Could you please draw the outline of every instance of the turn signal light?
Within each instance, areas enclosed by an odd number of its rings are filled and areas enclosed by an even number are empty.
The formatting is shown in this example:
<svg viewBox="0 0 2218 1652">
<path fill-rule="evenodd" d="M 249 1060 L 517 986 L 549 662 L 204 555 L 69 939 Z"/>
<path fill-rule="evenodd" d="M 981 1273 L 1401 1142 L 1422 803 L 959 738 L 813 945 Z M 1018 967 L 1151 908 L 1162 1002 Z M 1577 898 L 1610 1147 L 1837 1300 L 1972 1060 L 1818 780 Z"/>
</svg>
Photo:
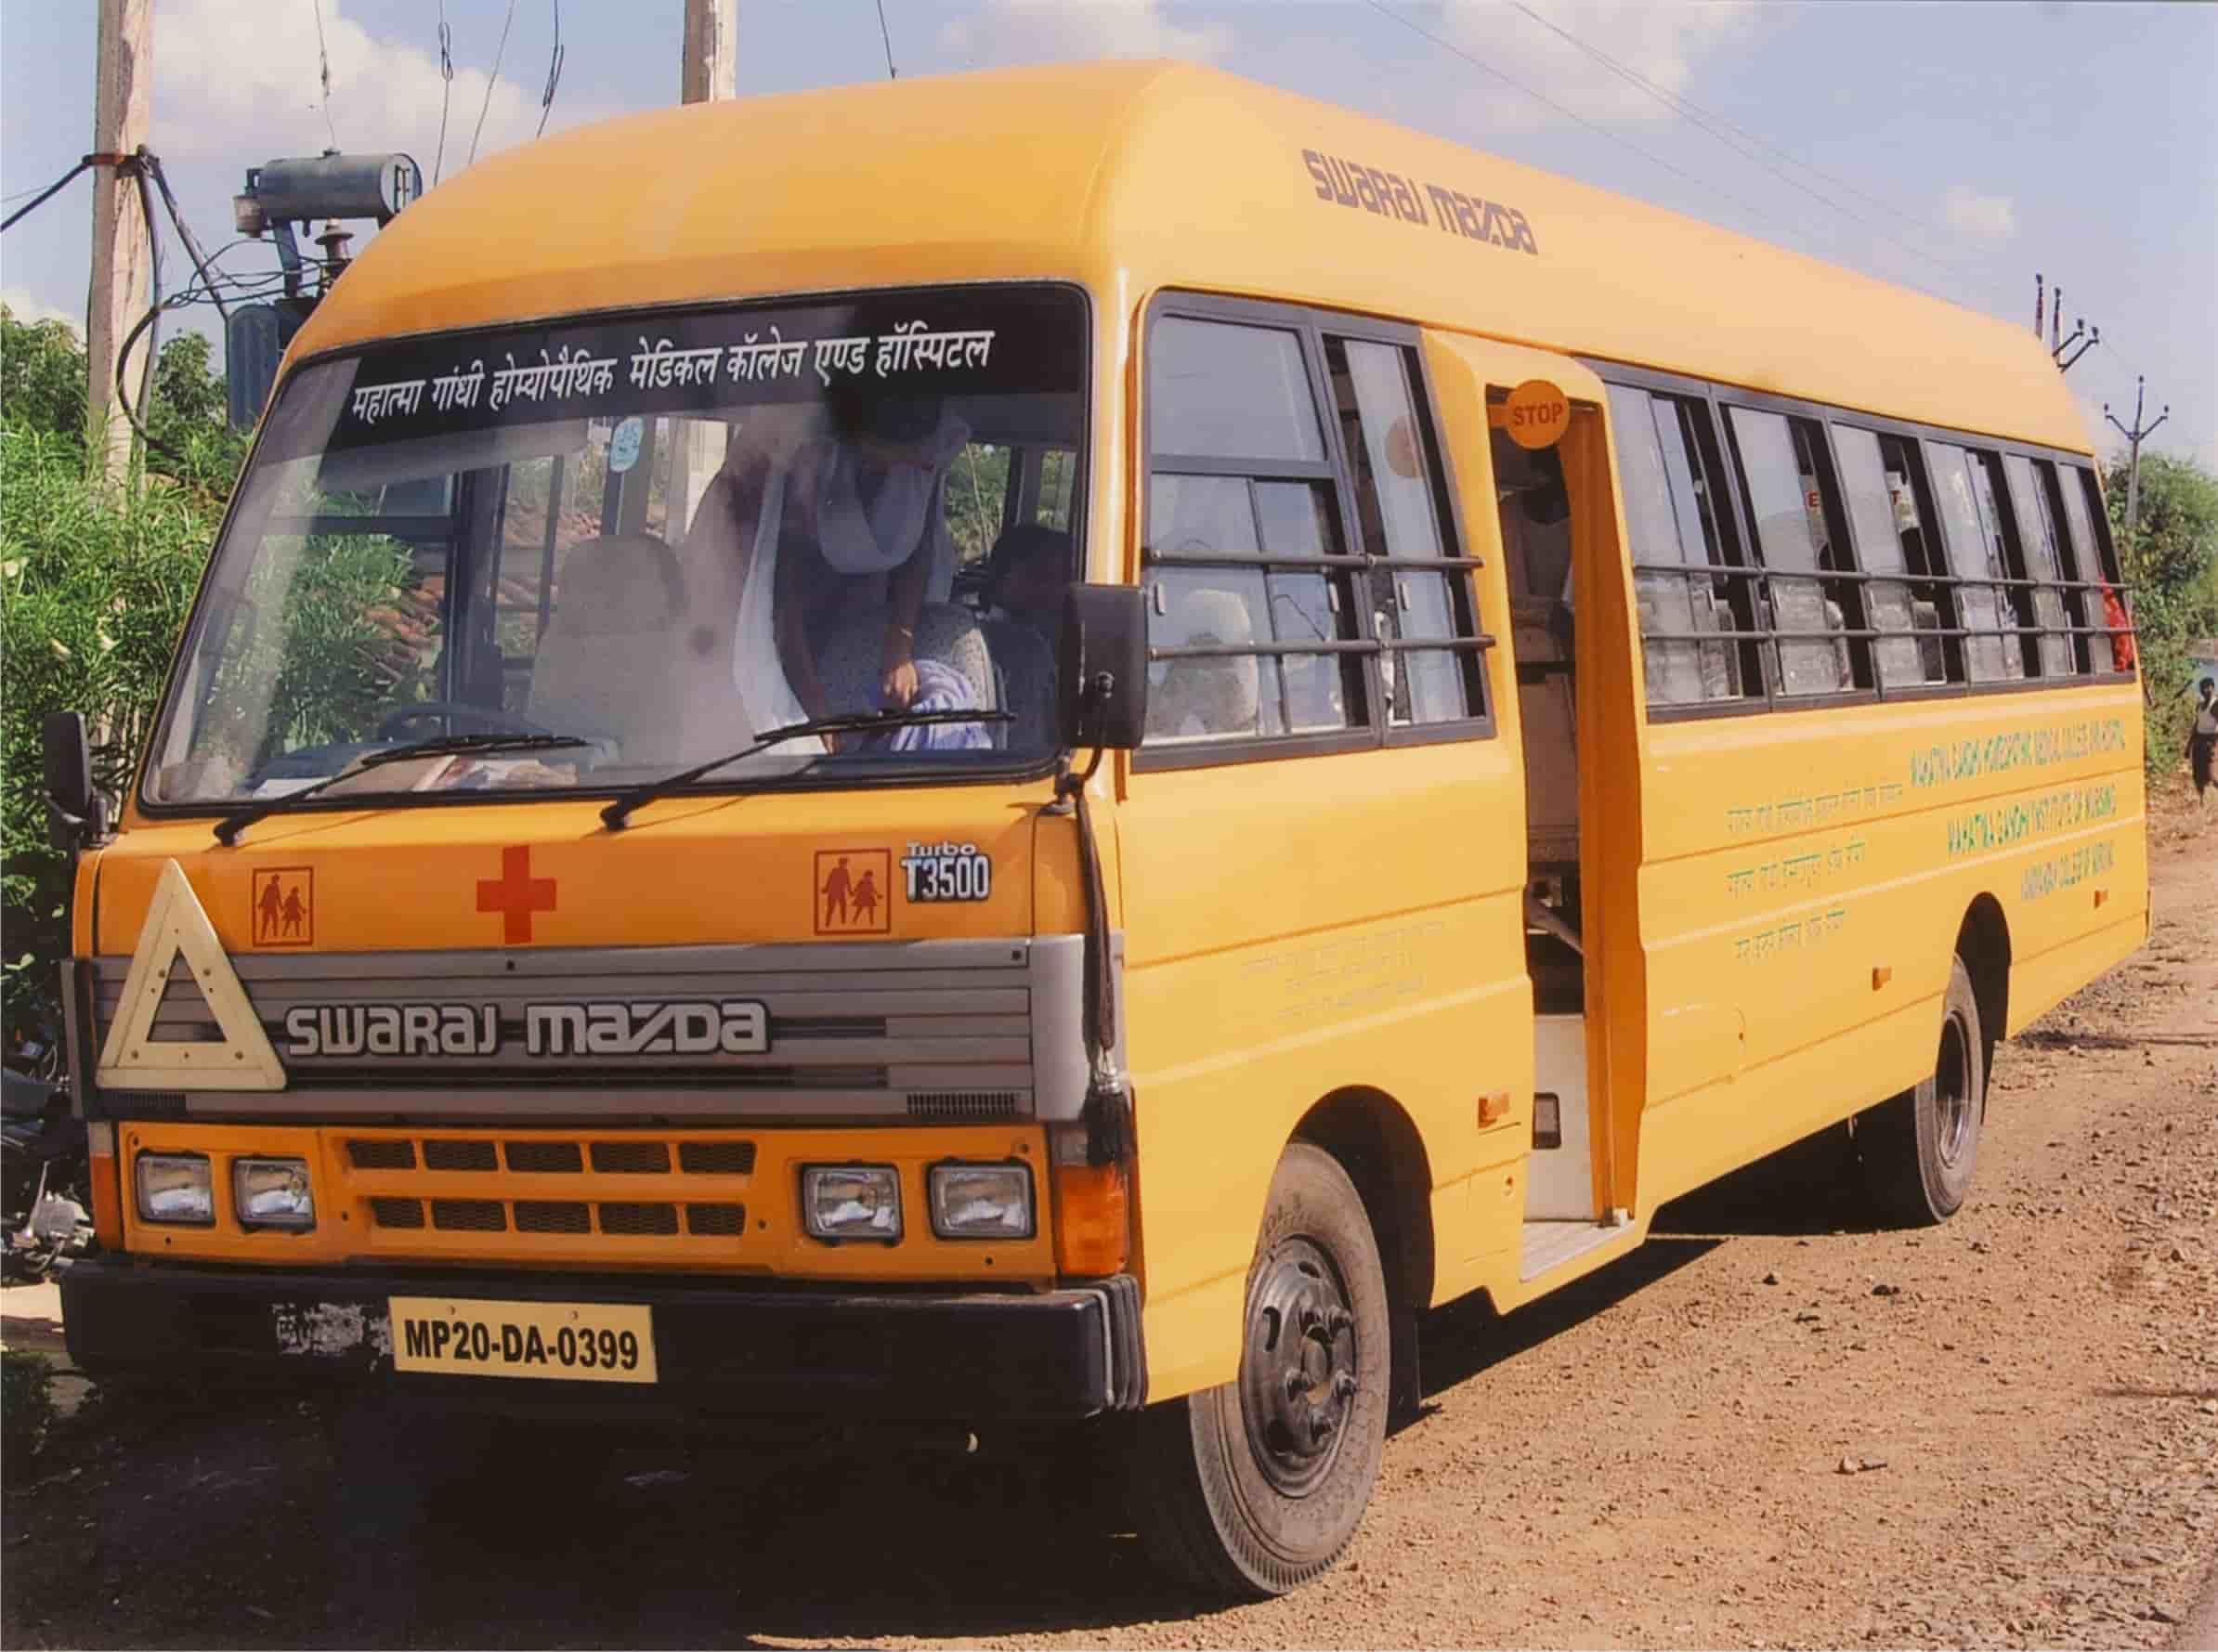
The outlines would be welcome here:
<svg viewBox="0 0 2218 1652">
<path fill-rule="evenodd" d="M 124 1246 L 124 1224 L 114 1124 L 96 1121 L 87 1125 L 88 1166 L 93 1222 L 98 1242 L 104 1250 L 120 1252 Z"/>
<path fill-rule="evenodd" d="M 1118 1165 L 1097 1166 L 1081 1164 L 1056 1164 L 1053 1171 L 1056 1198 L 1056 1251 L 1058 1269 L 1066 1276 L 1102 1277 L 1123 1271 L 1129 1256 L 1129 1199 L 1123 1173 Z"/>
</svg>

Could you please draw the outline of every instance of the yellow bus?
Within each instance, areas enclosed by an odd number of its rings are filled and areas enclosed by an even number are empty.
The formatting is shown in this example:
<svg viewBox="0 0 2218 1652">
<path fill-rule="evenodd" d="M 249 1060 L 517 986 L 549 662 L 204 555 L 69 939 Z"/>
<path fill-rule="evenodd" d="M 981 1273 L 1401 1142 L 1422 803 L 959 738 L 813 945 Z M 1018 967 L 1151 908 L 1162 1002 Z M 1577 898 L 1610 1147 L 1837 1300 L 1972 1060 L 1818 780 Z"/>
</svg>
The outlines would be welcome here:
<svg viewBox="0 0 2218 1652">
<path fill-rule="evenodd" d="M 1475 1292 L 1507 1312 L 1639 1245 L 1659 1204 L 1793 1141 L 1849 1122 L 1878 1215 L 1939 1221 L 1966 1196 L 1994 1044 L 2142 944 L 2148 928 L 2137 671 L 2087 432 L 2046 352 L 2026 331 L 1531 169 L 1194 66 L 1116 64 L 973 74 L 661 111 L 564 134 L 477 166 L 407 209 L 336 284 L 294 341 L 207 573 L 134 790 L 110 832 L 68 718 L 53 728 L 51 786 L 82 854 L 69 982 L 75 1086 L 94 1132 L 100 1253 L 64 1283 L 71 1350 L 87 1371 L 313 1384 L 451 1419 L 450 1467 L 541 1415 L 733 1428 L 763 1417 L 1114 1430 L 1152 1553 L 1217 1591 L 1283 1592 L 1329 1567 L 1355 1531 L 1391 1420 L 1414 1404 L 1423 1311 Z"/>
</svg>

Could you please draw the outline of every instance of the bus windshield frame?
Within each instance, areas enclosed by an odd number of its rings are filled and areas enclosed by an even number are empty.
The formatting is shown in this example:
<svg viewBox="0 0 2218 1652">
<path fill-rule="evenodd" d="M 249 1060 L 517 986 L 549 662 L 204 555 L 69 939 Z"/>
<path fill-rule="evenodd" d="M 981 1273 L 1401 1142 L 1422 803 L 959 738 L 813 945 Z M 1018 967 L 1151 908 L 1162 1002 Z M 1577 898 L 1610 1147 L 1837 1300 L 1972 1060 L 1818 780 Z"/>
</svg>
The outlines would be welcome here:
<svg viewBox="0 0 2218 1652">
<path fill-rule="evenodd" d="M 906 288 L 617 312 L 398 338 L 320 355 L 290 370 L 262 426 L 218 539 L 149 741 L 135 801 L 150 819 L 223 813 L 319 786 L 301 809 L 598 798 L 637 789 L 780 726 L 816 717 L 912 708 L 1016 714 L 787 744 L 689 785 L 704 792 L 1011 781 L 1050 772 L 1056 759 L 1054 653 L 1063 587 L 1082 576 L 1093 385 L 1091 297 L 1073 282 L 1037 281 Z M 430 735 L 486 734 L 585 735 L 581 749 L 360 762 Z M 776 553 L 758 569 L 752 549 L 768 526 Z"/>
</svg>

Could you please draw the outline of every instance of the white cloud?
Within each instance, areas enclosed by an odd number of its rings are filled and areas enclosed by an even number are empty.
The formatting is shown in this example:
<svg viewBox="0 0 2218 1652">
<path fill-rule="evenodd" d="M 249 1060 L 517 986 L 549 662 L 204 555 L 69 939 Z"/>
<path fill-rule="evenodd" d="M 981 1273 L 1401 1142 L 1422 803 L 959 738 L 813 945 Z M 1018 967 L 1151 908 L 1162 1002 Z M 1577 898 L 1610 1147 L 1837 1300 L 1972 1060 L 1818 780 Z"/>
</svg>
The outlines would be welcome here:
<svg viewBox="0 0 2218 1652">
<path fill-rule="evenodd" d="M 330 127 L 323 113 L 317 21 L 311 7 L 256 0 L 163 0 L 150 145 L 167 159 L 207 159 L 242 165 L 271 157 L 318 154 L 333 141 L 348 152 L 406 151 L 417 159 L 429 184 L 438 150 L 444 85 L 435 47 L 373 36 L 332 0 L 322 6 L 322 34 L 331 67 Z M 540 118 L 539 94 L 505 74 L 490 82 L 487 72 L 457 61 L 448 105 L 444 175 L 450 177 L 464 165 L 482 108 L 486 113 L 479 159 L 532 137 Z M 549 41 L 519 28 L 509 39 L 504 65 L 533 64 L 529 79 L 543 66 Z M 611 112 L 583 108 L 557 95 L 549 131 Z M 458 60 L 466 44 L 490 57 L 495 38 L 456 45 Z"/>
<path fill-rule="evenodd" d="M 1966 184 L 1952 184 L 1942 193 L 1941 203 L 1944 220 L 1962 241 L 1983 247 L 1997 247 L 2014 238 L 2016 230 L 2013 201 L 2007 196 L 1984 195 Z"/>
<path fill-rule="evenodd" d="M 1757 7 L 1732 0 L 1690 3 L 1680 0 L 1528 0 L 1531 9 L 1563 35 L 1501 0 L 1446 0 L 1438 33 L 1504 76 L 1588 121 L 1615 125 L 1664 123 L 1677 119 L 1665 102 L 1630 78 L 1637 74 L 1672 96 L 1687 96 L 1703 64 L 1753 37 L 1765 22 Z M 1547 124 L 1559 118 L 1537 101 L 1478 70 L 1471 70 L 1474 101 L 1486 124 L 1498 129 L 1521 129 Z M 1564 33 L 1615 60 L 1624 74 L 1564 37 Z"/>
<path fill-rule="evenodd" d="M 949 21 L 942 31 L 942 47 L 975 62 L 1015 63 L 1105 58 L 1158 57 L 1207 60 L 1221 54 L 1231 44 L 1232 31 L 1220 26 L 1190 27 L 1175 23 L 1164 16 L 1160 0 L 986 0 L 976 14 Z"/>
<path fill-rule="evenodd" d="M 70 315 L 42 301 L 24 289 L 18 287 L 0 288 L 0 306 L 5 306 L 18 323 L 33 324 L 52 320 L 61 321 L 82 335 L 83 317 Z"/>
</svg>

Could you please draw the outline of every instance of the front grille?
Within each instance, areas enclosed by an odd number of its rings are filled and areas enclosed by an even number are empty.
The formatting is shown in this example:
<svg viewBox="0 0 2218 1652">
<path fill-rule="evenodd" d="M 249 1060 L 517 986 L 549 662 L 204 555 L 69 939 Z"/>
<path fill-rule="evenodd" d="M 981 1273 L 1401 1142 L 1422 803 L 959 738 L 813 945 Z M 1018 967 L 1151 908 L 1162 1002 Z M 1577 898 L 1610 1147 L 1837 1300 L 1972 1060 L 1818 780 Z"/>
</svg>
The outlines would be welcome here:
<svg viewBox="0 0 2218 1652">
<path fill-rule="evenodd" d="M 667 1144 L 659 1140 L 606 1140 L 591 1143 L 591 1160 L 595 1172 L 621 1174 L 664 1174 L 670 1171 L 670 1156 Z"/>
<path fill-rule="evenodd" d="M 1023 1112 L 1023 1097 L 1014 1090 L 971 1090 L 913 1091 L 907 1098 L 907 1112 L 911 1117 L 936 1122 L 986 1122 L 1018 1118 Z"/>
<path fill-rule="evenodd" d="M 513 1207 L 515 1229 L 521 1232 L 572 1234 L 588 1234 L 593 1230 L 589 1206 L 581 1202 L 516 1201 Z"/>
<path fill-rule="evenodd" d="M 395 1131 L 345 1138 L 341 1175 L 379 1178 L 354 1185 L 381 1255 L 454 1255 L 452 1244 L 432 1241 L 431 1232 L 505 1236 L 482 1242 L 485 1257 L 542 1255 L 551 1241 L 673 1240 L 672 1255 L 727 1256 L 747 1233 L 747 1206 L 731 1196 L 757 1168 L 759 1141 L 724 1133 L 695 1137 L 649 1132 L 600 1136 L 582 1134 L 423 1134 Z M 678 1197 L 666 1200 L 620 1196 L 646 1190 L 638 1177 L 675 1177 Z M 517 1177 L 560 1177 L 556 1198 Z M 453 1172 L 475 1172 L 481 1179 L 459 1185 Z M 449 1190 L 489 1197 L 443 1197 Z"/>
<path fill-rule="evenodd" d="M 543 1174 L 562 1174 L 581 1173 L 583 1166 L 581 1146 L 577 1142 L 554 1140 L 508 1140 L 503 1145 L 508 1170 L 515 1173 Z"/>
<path fill-rule="evenodd" d="M 664 1236 L 677 1234 L 678 1225 L 675 1204 L 660 1203 L 603 1203 L 598 1207 L 601 1229 L 605 1234 L 629 1236 Z"/>
<path fill-rule="evenodd" d="M 751 1140 L 689 1140 L 679 1143 L 680 1164 L 685 1173 L 701 1175 L 750 1175 L 753 1172 L 757 1147 Z"/>
<path fill-rule="evenodd" d="M 489 1171 L 498 1168 L 494 1144 L 489 1140 L 472 1138 L 429 1138 L 423 1143 L 425 1168 L 443 1171 Z"/>
<path fill-rule="evenodd" d="M 350 1162 L 355 1168 L 368 1170 L 408 1170 L 415 1168 L 416 1160 L 413 1143 L 407 1139 L 377 1138 L 354 1138 L 346 1142 Z"/>
<path fill-rule="evenodd" d="M 460 1231 L 504 1231 L 507 1226 L 502 1203 L 498 1201 L 479 1200 L 434 1199 L 432 1203 L 433 1226 L 440 1230 Z"/>
</svg>

